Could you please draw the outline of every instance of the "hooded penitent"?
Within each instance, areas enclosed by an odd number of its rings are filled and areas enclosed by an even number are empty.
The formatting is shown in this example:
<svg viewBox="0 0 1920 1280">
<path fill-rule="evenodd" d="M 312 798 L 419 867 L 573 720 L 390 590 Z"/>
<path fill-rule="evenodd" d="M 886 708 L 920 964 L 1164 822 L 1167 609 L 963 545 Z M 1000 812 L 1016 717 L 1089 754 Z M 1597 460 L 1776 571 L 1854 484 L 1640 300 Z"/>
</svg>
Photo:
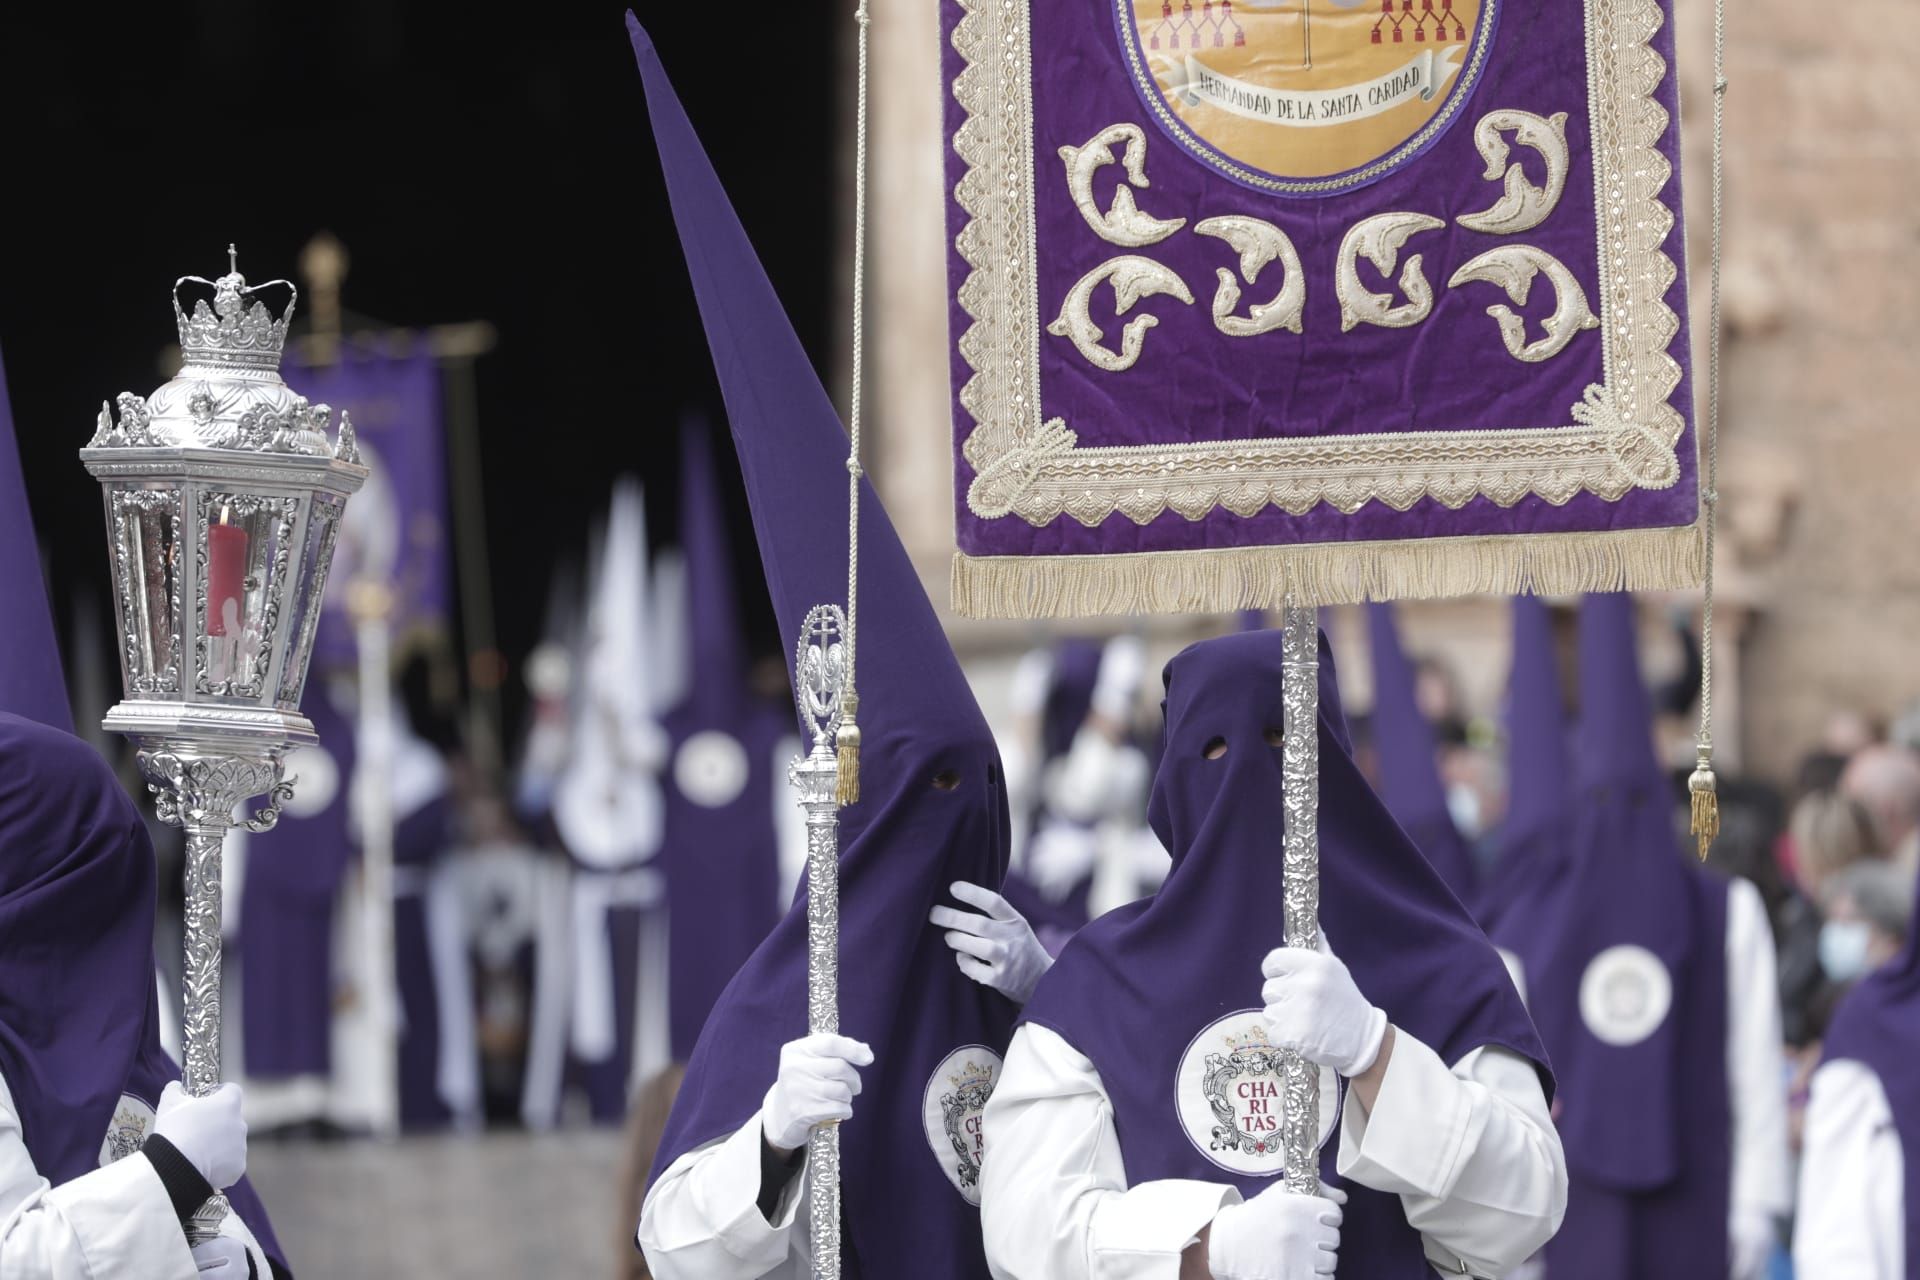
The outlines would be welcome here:
<svg viewBox="0 0 1920 1280">
<path fill-rule="evenodd" d="M 1507 767 L 1509 798 L 1496 861 L 1482 882 L 1474 910 L 1490 934 L 1513 902 L 1534 897 L 1561 872 L 1571 799 L 1571 768 L 1568 758 L 1562 688 L 1555 656 L 1552 620 L 1545 605 L 1534 596 L 1513 599 L 1513 640 L 1507 710 Z"/>
<path fill-rule="evenodd" d="M 688 685 L 685 695 L 663 720 L 669 743 L 663 860 L 667 889 L 672 1057 L 684 1062 L 721 990 L 780 917 L 778 832 L 773 808 L 781 788 L 774 774 L 777 744 L 794 733 L 792 713 L 753 692 L 734 589 L 735 572 L 707 426 L 690 420 L 681 432 L 680 541 L 686 565 Z"/>
<path fill-rule="evenodd" d="M 1037 991 L 1024 1016 L 1057 1032 L 1092 1061 L 1108 1094 L 1129 1184 L 1173 1177 L 1231 1182 L 1250 1197 L 1284 1174 L 1279 1073 L 1261 1017 L 1262 959 L 1284 939 L 1282 633 L 1262 630 L 1196 643 L 1165 668 L 1165 746 L 1149 806 L 1149 821 L 1174 858 L 1159 894 L 1104 915 L 1075 936 Z M 1368 1000 L 1451 1064 L 1482 1045 L 1502 1045 L 1539 1063 L 1546 1084 L 1545 1056 L 1499 956 L 1365 781 L 1352 757 L 1325 637 L 1319 657 L 1319 830 L 1321 928 Z M 1340 1272 L 1372 1280 L 1429 1280 L 1432 1272 L 1398 1198 L 1349 1183 Z M 1323 1134 L 1332 1139 L 1338 1091 L 1331 1073 L 1322 1073 Z M 1336 1184 L 1334 1139 L 1323 1148 L 1323 1176 Z"/>
<path fill-rule="evenodd" d="M 70 732 L 73 726 L 27 498 L 19 460 L 6 383 L 4 363 L 0 361 L 0 603 L 0 708 Z"/>
<path fill-rule="evenodd" d="M 1903 1177 L 1905 1212 L 1905 1258 L 1908 1277 L 1920 1276 L 1920 1171 L 1913 1153 L 1920 1153 L 1920 933 L 1911 929 L 1899 956 L 1861 981 L 1838 1007 L 1824 1042 L 1824 1060 L 1857 1060 L 1875 1073 L 1885 1093 L 1902 1150 L 1907 1154 Z"/>
<path fill-rule="evenodd" d="M 1017 1013 L 1004 997 L 965 978 L 927 915 L 957 879 L 999 887 L 1006 868 L 1007 812 L 994 741 L 904 550 L 870 487 L 861 486 L 858 688 L 861 699 L 861 799 L 840 812 L 840 1028 L 876 1050 L 853 1116 L 840 1130 L 847 1272 L 876 1280 L 984 1276 L 986 1269 L 976 1211 L 978 1147 L 969 1139 Z M 796 638 L 809 608 L 846 599 L 847 438 L 644 32 L 629 15 L 629 25 L 682 245 L 724 396 L 780 634 Z M 780 1045 L 806 1034 L 806 913 L 803 893 L 722 993 L 701 1034 L 659 1151 L 656 1171 L 693 1148 L 725 1137 L 751 1119 L 775 1076 Z"/>
<path fill-rule="evenodd" d="M 1477 892 L 1478 873 L 1471 850 L 1453 820 L 1438 767 L 1437 748 L 1432 728 L 1417 703 L 1415 671 L 1401 645 L 1391 604 L 1373 603 L 1368 606 L 1375 699 L 1372 722 L 1380 798 L 1461 902 L 1472 904 Z"/>
<path fill-rule="evenodd" d="M 1564 837 L 1542 847 L 1560 865 L 1504 911 L 1493 938 L 1522 961 L 1528 999 L 1560 1078 L 1560 1127 L 1571 1179 L 1568 1216 L 1545 1256 L 1554 1280 L 1614 1280 L 1625 1275 L 1726 1275 L 1730 1153 L 1726 1042 L 1726 884 L 1697 867 L 1677 840 L 1671 793 L 1654 752 L 1650 701 L 1638 668 L 1632 598 L 1614 593 L 1587 597 L 1579 618 L 1580 716 L 1573 740 L 1574 795 Z"/>
<path fill-rule="evenodd" d="M 154 855 L 144 823 L 102 758 L 72 735 L 0 710 L 0 929 L 5 942 L 0 984 L 0 1076 L 6 1080 L 35 1169 L 57 1186 L 136 1150 L 149 1132 L 162 1089 L 180 1073 L 161 1046 L 153 954 L 156 889 Z M 229 1199 L 274 1262 L 286 1264 L 264 1209 L 245 1179 L 228 1191 Z"/>
</svg>

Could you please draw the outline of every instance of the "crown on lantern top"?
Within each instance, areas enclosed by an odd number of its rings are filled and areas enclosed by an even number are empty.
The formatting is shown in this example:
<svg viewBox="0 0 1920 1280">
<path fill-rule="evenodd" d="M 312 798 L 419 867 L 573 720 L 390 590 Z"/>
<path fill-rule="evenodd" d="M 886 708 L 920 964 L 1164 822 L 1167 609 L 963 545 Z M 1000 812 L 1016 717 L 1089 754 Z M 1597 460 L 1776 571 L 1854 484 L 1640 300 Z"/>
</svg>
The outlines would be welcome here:
<svg viewBox="0 0 1920 1280">
<path fill-rule="evenodd" d="M 991 1067 L 973 1061 L 968 1059 L 959 1074 L 949 1076 L 950 1083 L 957 1089 L 963 1089 L 970 1085 L 979 1084 L 991 1085 L 993 1081 L 993 1073 Z"/>
<path fill-rule="evenodd" d="M 1268 1050 L 1273 1047 L 1263 1026 L 1257 1024 L 1240 1034 L 1227 1034 L 1224 1038 L 1230 1051 L 1255 1050 Z"/>
<path fill-rule="evenodd" d="M 237 251 L 229 245 L 230 271 L 216 280 L 195 276 L 181 277 L 174 286 L 174 305 L 180 345 L 187 365 L 207 365 L 269 370 L 277 369 L 298 294 L 292 282 L 279 278 L 251 288 L 237 269 Z M 261 300 L 249 298 L 274 285 L 285 285 L 289 294 L 288 306 L 276 320 Z M 191 315 L 181 308 L 180 287 L 189 282 L 209 286 L 214 292 L 210 307 L 206 298 L 195 300 Z"/>
</svg>

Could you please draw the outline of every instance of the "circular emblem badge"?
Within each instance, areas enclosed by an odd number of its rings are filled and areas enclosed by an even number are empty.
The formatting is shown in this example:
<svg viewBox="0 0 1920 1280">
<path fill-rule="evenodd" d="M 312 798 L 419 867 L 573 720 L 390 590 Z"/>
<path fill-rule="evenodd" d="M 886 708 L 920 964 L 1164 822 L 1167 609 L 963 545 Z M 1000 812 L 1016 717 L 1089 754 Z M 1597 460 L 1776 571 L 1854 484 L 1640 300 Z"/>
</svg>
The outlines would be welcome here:
<svg viewBox="0 0 1920 1280">
<path fill-rule="evenodd" d="M 674 759 L 673 770 L 675 783 L 684 796 L 702 807 L 720 808 L 734 801 L 746 787 L 750 772 L 747 756 L 739 741 L 724 732 L 709 730 L 691 735 L 680 747 Z"/>
<path fill-rule="evenodd" d="M 1167 4 L 1160 0 L 1107 0 L 1115 7 L 1130 70 L 1148 111 L 1167 135 L 1197 158 L 1243 183 L 1280 194 L 1322 195 L 1373 181 L 1421 152 L 1453 122 L 1486 64 L 1499 0 L 1436 0 L 1381 6 L 1366 0 L 1243 0 L 1238 4 Z"/>
<path fill-rule="evenodd" d="M 1284 1096 L 1282 1053 L 1269 1043 L 1260 1008 L 1237 1011 L 1211 1023 L 1194 1038 L 1181 1057 L 1176 1080 L 1176 1109 L 1182 1128 L 1199 1151 L 1215 1164 L 1234 1173 L 1267 1176 L 1285 1173 L 1283 1132 Z M 1319 1089 L 1320 1119 L 1316 1148 L 1324 1147 L 1338 1123 L 1344 1083 L 1332 1069 L 1321 1068 Z"/>
<path fill-rule="evenodd" d="M 1627 1047 L 1645 1040 L 1662 1025 L 1672 1005 L 1672 982 L 1666 967 L 1651 951 L 1635 945 L 1619 945 L 1600 952 L 1588 965 L 1580 983 L 1579 1004 L 1582 1017 L 1591 1033 L 1606 1044 Z"/>
<path fill-rule="evenodd" d="M 99 1165 L 104 1167 L 140 1150 L 155 1121 L 155 1109 L 133 1094 L 123 1093 L 115 1108 L 100 1150 Z"/>
<path fill-rule="evenodd" d="M 940 1063 L 927 1082 L 923 1104 L 923 1119 L 926 1138 L 934 1157 L 960 1194 L 971 1204 L 980 1204 L 980 1175 L 984 1152 L 982 1114 L 997 1082 L 1003 1061 L 998 1053 L 982 1045 L 966 1045 L 953 1051 Z"/>
<path fill-rule="evenodd" d="M 313 818 L 326 811 L 338 795 L 340 787 L 340 771 L 337 760 L 322 745 L 296 747 L 286 756 L 286 775 L 296 781 L 293 796 L 284 805 L 287 816 L 303 819 Z"/>
</svg>

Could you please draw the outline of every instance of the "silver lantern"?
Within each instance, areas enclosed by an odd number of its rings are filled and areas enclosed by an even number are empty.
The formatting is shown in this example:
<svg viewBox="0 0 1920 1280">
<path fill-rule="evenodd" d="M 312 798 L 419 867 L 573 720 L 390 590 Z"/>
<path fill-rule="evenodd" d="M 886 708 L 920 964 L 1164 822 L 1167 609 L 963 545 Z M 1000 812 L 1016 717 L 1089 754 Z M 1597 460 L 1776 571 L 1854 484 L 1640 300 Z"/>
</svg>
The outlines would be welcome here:
<svg viewBox="0 0 1920 1280">
<path fill-rule="evenodd" d="M 184 1043 L 183 1085 L 190 1094 L 205 1094 L 218 1085 L 220 1061 L 221 851 L 231 826 L 266 831 L 293 790 L 282 769 L 288 748 L 317 741 L 313 725 L 298 711 L 327 575 L 346 500 L 367 478 L 345 413 L 336 438 L 327 437 L 331 410 L 292 393 L 277 371 L 297 291 L 284 279 L 249 288 L 230 246 L 230 271 L 216 280 L 185 276 L 173 286 L 174 308 L 184 363 L 178 375 L 145 398 L 122 392 L 117 417 L 103 403 L 95 435 L 79 457 L 103 487 L 125 694 L 103 725 L 132 739 L 161 818 L 182 828 L 186 837 Z M 227 1206 L 217 1194 L 194 1219 L 196 1240 L 215 1232 Z M 257 295 L 280 286 L 286 290 L 285 311 L 276 319 Z M 269 802 L 255 818 L 237 817 L 239 806 L 262 794 Z M 182 289 L 205 295 L 183 310 Z"/>
</svg>

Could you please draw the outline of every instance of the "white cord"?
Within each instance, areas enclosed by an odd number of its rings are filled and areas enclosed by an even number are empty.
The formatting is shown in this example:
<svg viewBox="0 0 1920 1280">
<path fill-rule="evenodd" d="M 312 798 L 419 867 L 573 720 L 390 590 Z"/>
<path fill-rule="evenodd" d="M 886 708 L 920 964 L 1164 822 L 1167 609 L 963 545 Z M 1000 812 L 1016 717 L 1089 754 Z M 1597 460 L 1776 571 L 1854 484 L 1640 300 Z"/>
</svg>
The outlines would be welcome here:
<svg viewBox="0 0 1920 1280">
<path fill-rule="evenodd" d="M 1725 69 L 1725 23 L 1724 0 L 1714 0 L 1714 46 L 1712 118 L 1708 402 L 1706 433 L 1706 481 L 1704 493 L 1704 555 L 1702 637 L 1702 679 L 1699 745 L 1706 750 L 1712 746 L 1714 583 L 1714 565 L 1717 516 L 1717 460 L 1722 391 L 1722 267 L 1724 108 L 1728 82 Z"/>
<path fill-rule="evenodd" d="M 855 14 L 857 27 L 857 94 L 855 128 L 854 201 L 851 375 L 848 424 L 850 445 L 847 466 L 849 477 L 849 534 L 847 624 L 844 646 L 846 663 L 845 687 L 850 696 L 854 690 L 858 599 L 858 542 L 861 465 L 862 393 L 864 362 L 864 269 L 866 218 L 866 181 L 868 130 L 868 39 L 869 17 L 866 0 L 861 0 Z"/>
</svg>

